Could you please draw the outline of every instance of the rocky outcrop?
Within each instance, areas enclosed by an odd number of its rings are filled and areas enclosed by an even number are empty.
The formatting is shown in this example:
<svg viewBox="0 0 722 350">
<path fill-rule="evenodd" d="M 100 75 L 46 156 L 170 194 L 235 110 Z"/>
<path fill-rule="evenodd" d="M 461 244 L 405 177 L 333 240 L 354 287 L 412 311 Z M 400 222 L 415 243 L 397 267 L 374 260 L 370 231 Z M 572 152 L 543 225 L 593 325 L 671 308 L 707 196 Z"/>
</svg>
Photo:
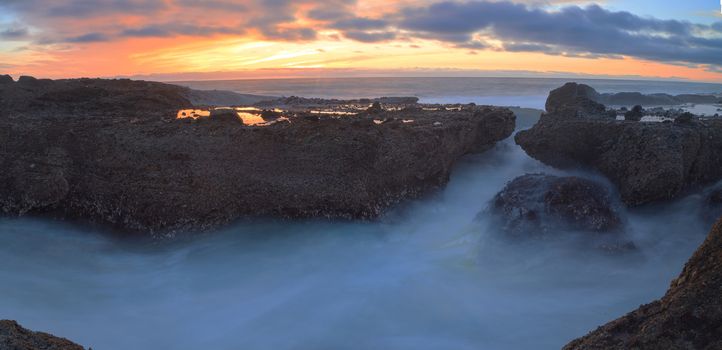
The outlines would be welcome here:
<svg viewBox="0 0 722 350">
<path fill-rule="evenodd" d="M 641 105 L 635 105 L 631 110 L 627 111 L 624 115 L 624 119 L 628 121 L 641 121 L 644 115 L 644 111 Z"/>
<path fill-rule="evenodd" d="M 455 161 L 464 154 L 486 150 L 513 132 L 515 116 L 504 108 L 477 107 L 456 111 L 381 111 L 372 115 L 363 113 L 353 116 L 331 116 L 298 112 L 268 126 L 246 126 L 236 118 L 175 119 L 179 108 L 190 107 L 185 88 L 164 84 L 123 80 L 82 80 L 42 82 L 41 87 L 30 89 L 14 84 L 0 88 L 0 170 L 0 210 L 11 215 L 35 214 L 87 220 L 116 225 L 126 230 L 153 232 L 208 229 L 247 216 L 374 218 L 399 201 L 416 197 L 445 184 Z"/>
<path fill-rule="evenodd" d="M 13 78 L 9 75 L 0 75 L 0 84 L 10 84 L 14 83 L 14 82 Z"/>
<path fill-rule="evenodd" d="M 599 171 L 611 180 L 618 188 L 622 199 L 626 204 L 633 206 L 676 198 L 691 188 L 711 183 L 722 178 L 722 153 L 717 151 L 722 148 L 722 120 L 701 120 L 694 118 L 686 122 L 665 123 L 621 121 L 608 118 L 580 118 L 577 113 L 560 113 L 558 108 L 552 107 L 552 111 L 543 115 L 535 126 L 516 135 L 515 140 L 530 156 L 554 167 L 563 168 L 583 167 Z M 578 97 L 562 104 L 568 110 L 586 110 L 590 101 Z M 574 101 L 579 103 L 575 108 Z"/>
<path fill-rule="evenodd" d="M 28 330 L 20 326 L 17 322 L 9 320 L 0 320 L 0 349 L 7 350 L 83 350 L 83 347 L 63 338 L 59 338 L 47 333 L 35 332 Z"/>
<path fill-rule="evenodd" d="M 705 241 L 687 263 L 679 277 L 673 281 L 667 293 L 659 300 L 643 306 L 636 310 L 595 330 L 585 337 L 573 341 L 563 348 L 569 350 L 683 349 L 696 350 L 711 350 L 722 349 L 722 218 L 714 226 Z"/>
<path fill-rule="evenodd" d="M 619 232 L 622 227 L 622 220 L 608 190 L 601 184 L 590 180 L 577 177 L 560 177 L 541 174 L 528 174 L 512 180 L 492 201 L 490 211 L 493 216 L 499 220 L 501 229 L 505 234 L 516 237 L 543 236 L 556 235 L 569 230 L 596 233 Z"/>
<path fill-rule="evenodd" d="M 568 116 L 573 117 L 596 117 L 604 115 L 606 110 L 605 106 L 596 102 L 600 95 L 592 88 L 584 84 L 568 83 L 557 89 L 551 91 L 545 105 L 546 111 L 551 114 Z"/>
</svg>

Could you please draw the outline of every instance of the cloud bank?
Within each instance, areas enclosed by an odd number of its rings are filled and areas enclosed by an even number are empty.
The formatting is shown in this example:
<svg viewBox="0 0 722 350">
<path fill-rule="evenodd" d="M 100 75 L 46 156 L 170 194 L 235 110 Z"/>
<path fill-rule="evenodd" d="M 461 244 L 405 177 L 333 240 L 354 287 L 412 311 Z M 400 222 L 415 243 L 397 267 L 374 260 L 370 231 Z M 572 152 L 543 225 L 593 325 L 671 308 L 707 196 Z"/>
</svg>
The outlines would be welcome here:
<svg viewBox="0 0 722 350">
<path fill-rule="evenodd" d="M 208 37 L 221 35 L 248 36 L 264 40 L 289 41 L 312 41 L 331 32 L 337 37 L 367 43 L 381 43 L 396 41 L 434 40 L 454 48 L 519 52 L 537 52 L 552 55 L 587 57 L 632 57 L 652 61 L 720 69 L 722 65 L 722 22 L 699 24 L 678 20 L 666 20 L 639 16 L 629 12 L 608 10 L 598 5 L 578 6 L 553 6 L 504 1 L 389 2 L 381 11 L 361 13 L 363 2 L 352 0 L 319 1 L 261 0 L 242 1 L 224 0 L 57 0 L 50 3 L 40 0 L 3 0 L 0 4 L 0 12 L 12 14 L 12 24 L 0 24 L 0 41 L 27 40 L 40 44 L 60 43 L 79 44 L 154 37 L 159 38 L 182 36 Z"/>
</svg>

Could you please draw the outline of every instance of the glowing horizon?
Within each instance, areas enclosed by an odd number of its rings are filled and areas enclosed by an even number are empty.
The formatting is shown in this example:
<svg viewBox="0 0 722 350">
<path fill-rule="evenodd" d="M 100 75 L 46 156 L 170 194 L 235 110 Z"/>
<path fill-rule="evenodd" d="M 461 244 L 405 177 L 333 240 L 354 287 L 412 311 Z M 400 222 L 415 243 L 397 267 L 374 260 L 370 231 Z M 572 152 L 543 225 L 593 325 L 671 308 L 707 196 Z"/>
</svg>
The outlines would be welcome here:
<svg viewBox="0 0 722 350">
<path fill-rule="evenodd" d="M 0 6 L 0 72 L 51 78 L 93 77 L 139 77 L 158 80 L 188 80 L 368 76 L 576 76 L 610 78 L 667 79 L 722 82 L 722 20 L 714 1 L 707 8 L 691 5 L 676 18 L 668 18 L 668 13 L 638 14 L 624 10 L 638 6 L 641 2 L 609 1 L 604 2 L 560 0 L 541 5 L 535 1 L 390 1 L 279 1 L 101 0 L 88 5 L 85 0 L 61 0 L 53 7 L 41 10 L 37 0 L 9 0 Z"/>
</svg>

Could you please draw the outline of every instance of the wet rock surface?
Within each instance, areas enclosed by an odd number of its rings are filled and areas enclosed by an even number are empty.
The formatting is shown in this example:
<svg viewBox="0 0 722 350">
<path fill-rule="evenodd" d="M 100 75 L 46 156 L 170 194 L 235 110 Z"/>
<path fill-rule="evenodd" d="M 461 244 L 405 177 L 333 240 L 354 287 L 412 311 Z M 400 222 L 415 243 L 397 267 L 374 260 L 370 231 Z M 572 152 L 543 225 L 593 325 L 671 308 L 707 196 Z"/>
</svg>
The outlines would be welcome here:
<svg viewBox="0 0 722 350">
<path fill-rule="evenodd" d="M 605 116 L 580 118 L 577 113 L 559 113 L 559 108 L 553 106 L 563 106 L 567 110 L 576 105 L 578 110 L 587 111 L 588 101 L 580 96 L 565 100 L 552 99 L 552 111 L 543 115 L 535 126 L 516 135 L 515 140 L 530 156 L 552 166 L 564 169 L 582 167 L 595 170 L 603 174 L 617 186 L 624 204 L 634 206 L 677 198 L 688 190 L 714 182 L 722 177 L 722 154 L 718 150 L 722 149 L 722 120 L 691 118 L 682 122 L 668 123 L 621 121 L 603 117 Z"/>
<path fill-rule="evenodd" d="M 561 177 L 542 174 L 528 174 L 512 180 L 492 201 L 490 211 L 500 222 L 504 233 L 513 237 L 544 236 L 560 234 L 565 231 L 578 231 L 594 233 L 619 232 L 622 228 L 622 221 L 609 192 L 605 186 L 594 181 L 577 177 Z"/>
<path fill-rule="evenodd" d="M 0 211 L 12 215 L 37 214 L 116 225 L 125 231 L 160 232 L 209 229 L 242 217 L 252 216 L 357 218 L 366 219 L 378 217 L 391 205 L 405 199 L 417 197 L 446 183 L 454 162 L 465 154 L 487 150 L 513 132 L 515 116 L 509 109 L 477 106 L 460 110 L 383 110 L 373 114 L 362 112 L 349 118 L 298 112 L 286 120 L 262 127 L 246 126 L 238 119 L 219 117 L 175 119 L 179 109 L 192 107 L 187 88 L 143 81 L 81 79 L 77 80 L 41 81 L 31 88 L 19 83 L 0 85 L 0 166 Z"/>
<path fill-rule="evenodd" d="M 565 350 L 668 349 L 712 350 L 722 349 L 722 282 L 722 218 L 714 226 L 705 241 L 688 261 L 679 277 L 672 282 L 670 288 L 660 300 L 642 306 L 638 309 L 593 331 L 589 335 L 573 341 L 564 347 Z"/>
<path fill-rule="evenodd" d="M 0 320 L 0 349 L 7 350 L 83 350 L 84 348 L 66 339 L 57 337 L 43 332 L 34 332 L 24 328 L 14 321 L 8 320 Z"/>
</svg>

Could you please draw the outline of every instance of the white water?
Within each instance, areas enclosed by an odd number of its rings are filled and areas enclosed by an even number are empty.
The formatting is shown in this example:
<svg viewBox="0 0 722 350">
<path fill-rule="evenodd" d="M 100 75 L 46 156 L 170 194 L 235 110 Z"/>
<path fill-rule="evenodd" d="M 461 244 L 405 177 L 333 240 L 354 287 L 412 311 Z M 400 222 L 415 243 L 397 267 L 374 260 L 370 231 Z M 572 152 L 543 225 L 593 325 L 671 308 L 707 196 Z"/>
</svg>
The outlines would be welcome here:
<svg viewBox="0 0 722 350">
<path fill-rule="evenodd" d="M 28 328 L 51 332 L 95 349 L 555 349 L 569 341 L 661 295 L 708 231 L 697 218 L 696 197 L 641 212 L 626 213 L 632 236 L 641 253 L 630 257 L 608 256 L 584 250 L 571 242 L 531 242 L 519 245 L 499 243 L 485 219 L 473 224 L 474 217 L 507 182 L 521 174 L 549 169 L 529 158 L 509 139 L 489 153 L 464 159 L 454 172 L 451 182 L 443 191 L 399 209 L 379 223 L 297 222 L 244 222 L 211 234 L 162 242 L 123 240 L 89 229 L 52 222 L 27 219 L 0 219 L 0 318 L 15 319 Z"/>
</svg>

